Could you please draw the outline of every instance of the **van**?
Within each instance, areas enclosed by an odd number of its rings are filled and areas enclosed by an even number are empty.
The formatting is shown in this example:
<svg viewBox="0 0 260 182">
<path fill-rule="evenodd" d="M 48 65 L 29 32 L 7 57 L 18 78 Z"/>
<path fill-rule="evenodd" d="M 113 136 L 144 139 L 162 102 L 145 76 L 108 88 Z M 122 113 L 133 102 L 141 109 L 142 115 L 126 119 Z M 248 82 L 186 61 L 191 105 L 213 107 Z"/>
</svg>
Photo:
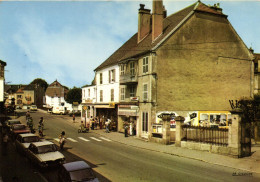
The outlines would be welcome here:
<svg viewBox="0 0 260 182">
<path fill-rule="evenodd" d="M 66 108 L 63 106 L 54 106 L 52 109 L 52 113 L 55 114 L 62 114 L 60 115 L 65 114 L 66 114 Z"/>
</svg>

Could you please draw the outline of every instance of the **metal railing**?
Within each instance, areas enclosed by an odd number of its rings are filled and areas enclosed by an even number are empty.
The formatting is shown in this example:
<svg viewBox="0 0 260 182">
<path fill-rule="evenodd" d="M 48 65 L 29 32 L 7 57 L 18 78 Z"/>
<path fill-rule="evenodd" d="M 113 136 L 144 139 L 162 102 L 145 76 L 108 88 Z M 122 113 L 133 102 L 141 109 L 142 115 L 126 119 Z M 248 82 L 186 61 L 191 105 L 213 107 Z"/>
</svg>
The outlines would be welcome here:
<svg viewBox="0 0 260 182">
<path fill-rule="evenodd" d="M 192 141 L 202 143 L 206 143 L 210 144 L 227 146 L 228 144 L 228 129 L 226 128 L 221 128 L 215 127 L 217 128 L 207 127 L 195 126 L 183 125 L 182 127 L 183 131 L 183 135 L 182 140 L 185 141 Z"/>
</svg>

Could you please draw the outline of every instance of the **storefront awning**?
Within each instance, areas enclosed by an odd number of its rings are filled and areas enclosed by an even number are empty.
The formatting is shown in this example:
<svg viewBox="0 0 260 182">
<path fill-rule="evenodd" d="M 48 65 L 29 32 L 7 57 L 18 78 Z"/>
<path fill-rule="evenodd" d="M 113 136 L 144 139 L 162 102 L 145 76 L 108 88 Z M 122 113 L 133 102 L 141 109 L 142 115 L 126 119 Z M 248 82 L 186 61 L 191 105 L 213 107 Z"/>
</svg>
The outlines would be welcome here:
<svg viewBox="0 0 260 182">
<path fill-rule="evenodd" d="M 111 109 L 116 108 L 112 106 L 112 107 L 110 106 L 112 105 L 96 105 L 93 107 L 98 108 L 111 108 Z"/>
</svg>

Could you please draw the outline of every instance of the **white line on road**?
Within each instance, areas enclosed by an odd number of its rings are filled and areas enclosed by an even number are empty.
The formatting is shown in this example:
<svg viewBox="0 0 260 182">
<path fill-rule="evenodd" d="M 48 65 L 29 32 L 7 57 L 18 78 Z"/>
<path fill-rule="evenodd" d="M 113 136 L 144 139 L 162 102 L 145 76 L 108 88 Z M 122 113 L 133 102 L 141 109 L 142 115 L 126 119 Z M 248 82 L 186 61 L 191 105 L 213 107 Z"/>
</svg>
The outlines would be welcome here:
<svg viewBox="0 0 260 182">
<path fill-rule="evenodd" d="M 98 137 L 100 138 L 107 141 L 111 141 L 112 140 L 102 137 Z"/>
<path fill-rule="evenodd" d="M 102 141 L 94 137 L 89 137 L 92 139 L 98 141 Z"/>
<path fill-rule="evenodd" d="M 79 142 L 71 138 L 66 138 L 69 140 L 73 142 Z"/>
<path fill-rule="evenodd" d="M 80 139 L 84 141 L 91 141 L 82 137 L 77 137 Z"/>
</svg>

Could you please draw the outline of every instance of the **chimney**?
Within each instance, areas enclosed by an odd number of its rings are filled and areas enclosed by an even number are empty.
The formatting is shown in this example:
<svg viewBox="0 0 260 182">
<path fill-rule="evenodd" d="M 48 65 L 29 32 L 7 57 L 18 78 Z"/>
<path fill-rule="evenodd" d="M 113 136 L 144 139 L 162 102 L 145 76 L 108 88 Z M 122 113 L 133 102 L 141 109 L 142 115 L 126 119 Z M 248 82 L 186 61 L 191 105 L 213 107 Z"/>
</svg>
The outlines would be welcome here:
<svg viewBox="0 0 260 182">
<path fill-rule="evenodd" d="M 145 6 L 144 4 L 140 4 L 140 7 L 138 15 L 138 43 L 150 33 L 151 27 L 151 18 L 150 9 L 146 9 L 144 8 Z"/>
<path fill-rule="evenodd" d="M 158 36 L 162 34 L 163 30 L 163 22 L 164 16 L 166 16 L 165 12 L 167 11 L 164 9 L 162 0 L 153 0 L 153 4 L 152 21 L 152 41 L 154 41 Z"/>
</svg>

